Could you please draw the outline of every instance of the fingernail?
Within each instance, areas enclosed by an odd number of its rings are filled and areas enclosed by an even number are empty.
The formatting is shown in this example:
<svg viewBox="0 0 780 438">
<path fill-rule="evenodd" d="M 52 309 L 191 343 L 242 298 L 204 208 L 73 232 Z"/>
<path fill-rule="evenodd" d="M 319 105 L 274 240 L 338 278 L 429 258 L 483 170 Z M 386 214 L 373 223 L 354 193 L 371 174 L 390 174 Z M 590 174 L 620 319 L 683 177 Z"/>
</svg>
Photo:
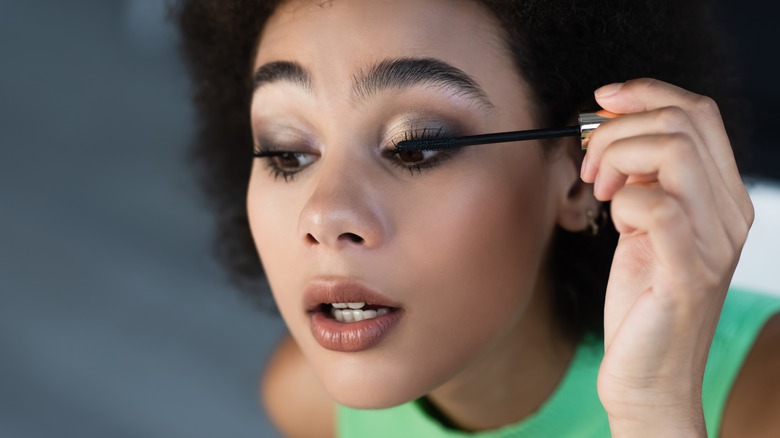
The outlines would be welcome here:
<svg viewBox="0 0 780 438">
<path fill-rule="evenodd" d="M 594 93 L 596 97 L 607 97 L 616 94 L 622 87 L 625 83 L 613 83 L 601 87 L 597 89 Z"/>
<path fill-rule="evenodd" d="M 587 168 L 588 164 L 589 156 L 590 155 L 586 154 L 582 162 L 581 167 L 581 175 L 580 173 L 581 179 L 585 180 L 584 179 L 584 178 L 587 174 Z"/>
</svg>

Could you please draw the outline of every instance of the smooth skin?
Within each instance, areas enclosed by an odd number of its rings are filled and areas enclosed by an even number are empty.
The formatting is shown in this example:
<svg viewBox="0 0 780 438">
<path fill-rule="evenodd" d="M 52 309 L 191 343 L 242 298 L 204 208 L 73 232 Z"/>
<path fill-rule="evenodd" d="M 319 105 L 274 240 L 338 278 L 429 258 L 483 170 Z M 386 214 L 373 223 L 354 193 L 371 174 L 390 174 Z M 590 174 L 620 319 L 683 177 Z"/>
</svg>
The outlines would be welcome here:
<svg viewBox="0 0 780 438">
<path fill-rule="evenodd" d="M 463 148 L 430 168 L 416 169 L 385 151 L 409 132 L 434 129 L 441 123 L 459 125 L 462 135 L 532 128 L 536 124 L 526 88 L 505 52 L 492 16 L 475 2 L 446 0 L 336 1 L 326 6 L 297 2 L 282 6 L 263 29 L 254 68 L 292 61 L 309 72 L 310 81 L 284 80 L 263 84 L 255 91 L 251 109 L 253 133 L 258 147 L 295 152 L 300 161 L 255 159 L 247 197 L 249 217 L 254 240 L 282 317 L 320 382 L 338 403 L 359 408 L 386 408 L 426 395 L 465 430 L 491 429 L 532 413 L 552 393 L 566 370 L 575 347 L 552 323 L 549 283 L 543 263 L 555 225 L 577 232 L 587 227 L 586 211 L 596 209 L 596 201 L 581 181 L 576 164 L 563 149 L 546 154 L 538 142 Z M 303 294 L 307 284 L 324 276 L 351 279 L 386 296 L 403 311 L 399 324 L 376 347 L 353 353 L 328 350 L 314 340 Z M 378 64 L 403 59 L 442 61 L 470 75 L 491 104 L 451 85 L 426 81 L 356 94 L 354 86 Z M 279 165 L 297 172 L 284 178 L 277 173 Z M 441 154 L 434 154 L 422 162 L 429 163 Z"/>
<path fill-rule="evenodd" d="M 313 72 L 317 99 L 286 83 L 257 91 L 252 108 L 255 134 L 283 116 L 317 137 L 314 163 L 288 184 L 275 180 L 257 163 L 247 196 L 253 234 L 280 309 L 295 339 L 283 341 L 266 370 L 262 397 L 272 419 L 287 437 L 332 436 L 334 400 L 353 406 L 382 407 L 427 394 L 446 416 L 468 431 L 490 429 L 526 418 L 554 390 L 569 362 L 574 346 L 544 328 L 551 322 L 546 280 L 531 260 L 541 260 L 554 223 L 572 230 L 585 228 L 585 213 L 596 201 L 577 185 L 592 183 L 596 200 L 612 200 L 612 216 L 621 235 L 607 291 L 605 314 L 605 355 L 597 384 L 614 436 L 705 436 L 700 382 L 718 315 L 753 217 L 752 206 L 739 176 L 718 111 L 712 100 L 658 81 L 643 79 L 608 85 L 595 92 L 602 108 L 625 115 L 603 124 L 592 137 L 580 177 L 567 154 L 549 158 L 529 152 L 535 147 L 494 146 L 453 158 L 429 174 L 415 176 L 438 184 L 424 184 L 389 173 L 383 160 L 361 148 L 373 142 L 369 127 L 401 114 L 408 102 L 456 109 L 453 117 L 471 118 L 481 133 L 520 129 L 532 126 L 525 89 L 511 80 L 511 63 L 493 45 L 496 40 L 486 31 L 496 23 L 472 2 L 430 0 L 423 5 L 410 0 L 362 2 L 337 1 L 324 8 L 299 5 L 269 20 L 260 43 L 255 66 L 293 56 Z M 372 350 L 355 354 L 327 352 L 312 341 L 299 299 L 304 279 L 326 272 L 326 268 L 355 276 L 403 303 L 407 315 L 392 335 Z M 361 107 L 345 97 L 353 75 L 385 56 L 438 56 L 457 66 L 484 85 L 497 110 L 488 117 L 432 91 L 416 89 L 377 97 Z M 722 436 L 768 436 L 780 429 L 780 378 L 780 318 L 774 317 L 762 332 L 734 387 L 723 422 Z M 487 279 L 494 282 L 482 292 L 507 306 L 480 315 L 479 301 L 469 302 Z M 457 255 L 490 254 L 491 248 L 502 256 L 469 273 Z M 474 211 L 490 215 L 491 227 L 477 228 L 469 219 Z M 448 266 L 438 266 L 427 254 L 449 254 Z M 349 232 L 364 238 L 359 244 L 339 238 Z M 420 361 L 420 355 L 442 346 L 430 360 Z M 436 217 L 436 227 L 421 227 Z M 521 225 L 528 234 L 512 234 Z M 459 330 L 460 337 L 441 336 Z"/>
<path fill-rule="evenodd" d="M 582 171 L 583 180 L 594 184 L 594 194 L 600 201 L 612 200 L 612 216 L 620 237 L 607 289 L 605 308 L 605 355 L 599 374 L 598 388 L 601 400 L 610 418 L 610 428 L 616 436 L 653 436 L 676 434 L 706 437 L 701 402 L 701 384 L 709 348 L 728 287 L 754 216 L 753 207 L 739 175 L 717 107 L 712 100 L 655 80 L 643 79 L 603 87 L 595 92 L 598 103 L 607 110 L 626 115 L 602 124 L 592 136 Z"/>
</svg>

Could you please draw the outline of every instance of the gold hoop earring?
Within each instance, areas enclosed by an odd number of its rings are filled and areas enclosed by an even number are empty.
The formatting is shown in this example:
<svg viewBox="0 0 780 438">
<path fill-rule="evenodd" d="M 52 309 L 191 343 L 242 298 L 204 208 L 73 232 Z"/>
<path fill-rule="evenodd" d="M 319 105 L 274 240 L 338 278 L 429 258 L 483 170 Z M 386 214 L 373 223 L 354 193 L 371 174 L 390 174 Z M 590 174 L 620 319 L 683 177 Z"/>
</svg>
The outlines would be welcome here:
<svg viewBox="0 0 780 438">
<path fill-rule="evenodd" d="M 596 220 L 596 214 L 591 210 L 587 210 L 586 214 L 588 225 L 589 234 L 594 237 L 598 235 L 600 227 Z"/>
</svg>

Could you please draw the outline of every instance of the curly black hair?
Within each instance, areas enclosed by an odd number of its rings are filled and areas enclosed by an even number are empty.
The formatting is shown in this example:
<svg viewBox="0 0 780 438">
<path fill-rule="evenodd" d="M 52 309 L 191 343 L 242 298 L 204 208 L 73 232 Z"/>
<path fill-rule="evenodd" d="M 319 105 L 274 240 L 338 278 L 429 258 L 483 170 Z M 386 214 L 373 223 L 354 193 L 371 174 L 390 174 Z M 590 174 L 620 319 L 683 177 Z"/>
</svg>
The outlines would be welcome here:
<svg viewBox="0 0 780 438">
<path fill-rule="evenodd" d="M 593 91 L 601 85 L 641 77 L 653 77 L 713 98 L 718 103 L 734 146 L 744 141 L 744 108 L 731 50 L 718 25 L 711 5 L 704 0 L 478 0 L 498 18 L 507 50 L 521 76 L 529 85 L 537 110 L 539 126 L 562 126 L 584 105 L 593 104 Z M 245 200 L 251 165 L 252 140 L 250 127 L 251 71 L 255 49 L 263 25 L 282 0 L 184 0 L 173 10 L 180 30 L 183 55 L 193 81 L 198 128 L 193 157 L 205 195 L 217 218 L 216 253 L 240 288 L 255 294 L 263 289 L 263 272 L 249 229 Z M 608 276 L 618 235 L 607 219 L 597 237 L 557 229 L 551 244 L 549 267 L 554 284 L 553 301 L 557 327 L 575 339 L 589 332 L 598 336 L 603 332 L 603 305 Z M 738 161 L 743 157 L 736 149 Z"/>
</svg>

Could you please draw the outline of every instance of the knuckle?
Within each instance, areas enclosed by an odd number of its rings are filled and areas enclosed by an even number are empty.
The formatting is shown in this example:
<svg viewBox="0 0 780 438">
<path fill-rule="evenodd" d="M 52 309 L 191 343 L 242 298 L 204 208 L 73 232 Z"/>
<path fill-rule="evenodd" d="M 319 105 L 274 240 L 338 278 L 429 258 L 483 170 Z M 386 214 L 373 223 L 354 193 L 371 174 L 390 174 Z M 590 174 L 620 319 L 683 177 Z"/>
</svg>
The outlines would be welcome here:
<svg viewBox="0 0 780 438">
<path fill-rule="evenodd" d="M 601 163 L 608 163 L 614 158 L 612 158 L 615 154 L 620 152 L 621 145 L 625 143 L 625 139 L 618 139 L 611 142 L 609 146 L 604 148 L 600 152 L 600 157 Z"/>
<path fill-rule="evenodd" d="M 687 160 L 696 157 L 697 153 L 695 145 L 692 138 L 686 133 L 680 132 L 676 132 L 665 135 L 662 141 L 662 145 L 674 160 Z"/>
<path fill-rule="evenodd" d="M 753 209 L 752 202 L 749 205 L 749 211 L 744 214 L 743 218 L 745 219 L 736 221 L 735 228 L 735 232 L 739 243 L 742 244 L 746 241 L 750 230 L 752 226 L 755 214 Z"/>
<path fill-rule="evenodd" d="M 751 226 L 749 222 L 745 221 L 741 221 L 736 224 L 736 228 L 735 235 L 737 242 L 742 246 L 746 242 Z"/>
<path fill-rule="evenodd" d="M 745 217 L 745 224 L 746 226 L 745 231 L 745 235 L 747 232 L 752 226 L 754 222 L 755 218 L 755 209 L 754 205 L 749 197 L 747 197 L 745 203 L 744 209 Z"/>
<path fill-rule="evenodd" d="M 681 211 L 677 203 L 669 197 L 663 197 L 652 205 L 649 212 L 651 223 L 655 226 L 660 228 L 679 223 L 681 216 Z"/>
<path fill-rule="evenodd" d="M 732 272 L 736 265 L 739 257 L 741 245 L 735 247 L 735 243 L 730 239 L 726 230 L 722 230 L 711 240 L 716 243 L 712 246 L 719 248 L 717 251 L 711 251 L 703 252 L 700 262 L 700 269 L 697 270 L 697 277 L 700 283 L 710 290 L 721 285 L 725 280 L 725 273 Z"/>
<path fill-rule="evenodd" d="M 696 112 L 704 115 L 708 117 L 720 117 L 720 111 L 718 106 L 715 100 L 707 96 L 699 95 L 694 99 L 693 106 Z"/>
<path fill-rule="evenodd" d="M 669 132 L 677 132 L 682 130 L 688 122 L 688 114 L 681 108 L 677 106 L 668 106 L 660 109 L 656 111 L 656 123 L 666 131 Z"/>
<path fill-rule="evenodd" d="M 732 243 L 739 246 L 741 248 L 747 240 L 749 232 L 755 218 L 755 211 L 752 202 L 748 196 L 742 199 L 735 199 L 730 207 L 728 216 L 723 216 L 732 218 L 725 223 L 726 229 Z"/>
<path fill-rule="evenodd" d="M 615 192 L 610 202 L 611 206 L 611 214 L 613 218 L 621 216 L 622 210 L 628 201 L 628 196 L 626 188 L 624 187 Z"/>
</svg>

